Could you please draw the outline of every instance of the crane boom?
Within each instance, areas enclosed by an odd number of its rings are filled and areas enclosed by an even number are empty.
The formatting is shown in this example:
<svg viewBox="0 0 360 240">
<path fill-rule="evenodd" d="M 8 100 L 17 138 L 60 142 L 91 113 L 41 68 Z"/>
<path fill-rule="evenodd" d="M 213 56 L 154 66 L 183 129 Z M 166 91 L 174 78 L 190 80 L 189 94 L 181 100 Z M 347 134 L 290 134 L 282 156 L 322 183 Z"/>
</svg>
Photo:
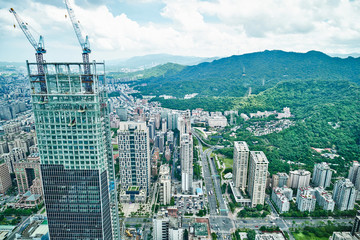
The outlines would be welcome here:
<svg viewBox="0 0 360 240">
<path fill-rule="evenodd" d="M 65 0 L 65 4 L 70 18 L 75 32 L 79 42 L 83 51 L 83 53 L 91 53 L 90 45 L 88 40 L 88 36 L 84 37 L 86 38 L 84 39 L 81 31 L 79 22 L 76 18 L 74 11 L 71 6 L 68 0 Z"/>
<path fill-rule="evenodd" d="M 89 60 L 89 55 L 91 52 L 90 46 L 87 35 L 84 40 L 80 27 L 79 21 L 76 19 L 74 11 L 71 6 L 69 2 L 69 0 L 65 0 L 65 4 L 75 32 L 79 42 L 82 49 L 82 56 L 84 65 L 84 74 L 82 78 L 82 82 L 84 83 L 84 87 L 86 92 L 92 92 L 92 79 Z"/>
<path fill-rule="evenodd" d="M 46 93 L 47 91 L 45 77 L 45 73 L 43 64 L 44 62 L 43 58 L 43 54 L 46 53 L 43 37 L 40 34 L 39 42 L 36 42 L 29 29 L 27 23 L 23 21 L 13 8 L 10 8 L 10 13 L 12 13 L 17 21 L 21 29 L 27 38 L 30 43 L 34 48 L 36 52 L 35 54 L 36 58 L 38 74 L 38 81 L 40 84 L 40 88 L 42 93 Z"/>
<path fill-rule="evenodd" d="M 38 53 L 46 53 L 46 51 L 44 45 L 43 37 L 41 35 L 39 41 L 40 42 L 36 42 L 34 38 L 29 30 L 28 25 L 27 23 L 23 21 L 13 8 L 12 7 L 9 11 L 14 15 L 20 27 L 24 33 L 28 40 L 37 52 Z"/>
</svg>

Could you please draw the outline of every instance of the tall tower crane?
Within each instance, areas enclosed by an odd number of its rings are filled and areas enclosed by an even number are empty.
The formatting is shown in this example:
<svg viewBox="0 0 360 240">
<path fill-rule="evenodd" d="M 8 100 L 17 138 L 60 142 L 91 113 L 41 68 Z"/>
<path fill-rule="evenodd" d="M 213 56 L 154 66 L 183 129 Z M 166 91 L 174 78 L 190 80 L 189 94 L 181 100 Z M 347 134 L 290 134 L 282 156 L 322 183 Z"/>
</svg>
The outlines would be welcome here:
<svg viewBox="0 0 360 240">
<path fill-rule="evenodd" d="M 91 52 L 89 40 L 87 34 L 84 38 L 80 28 L 80 22 L 76 19 L 74 11 L 71 6 L 68 0 L 65 0 L 65 4 L 75 32 L 78 40 L 82 49 L 82 55 L 84 66 L 84 77 L 83 81 L 85 84 L 85 88 L 86 92 L 91 92 L 92 90 L 92 85 L 91 87 L 92 82 L 92 78 L 90 70 L 89 55 Z"/>
<path fill-rule="evenodd" d="M 10 13 L 13 13 L 21 29 L 24 33 L 28 40 L 34 48 L 36 52 L 35 54 L 36 56 L 37 67 L 38 71 L 38 75 L 40 84 L 41 92 L 45 93 L 47 92 L 45 80 L 45 75 L 43 63 L 44 63 L 43 56 L 44 53 L 46 53 L 43 36 L 42 38 L 41 34 L 38 42 L 36 42 L 30 31 L 28 27 L 28 23 L 24 22 L 19 16 L 13 8 L 10 8 Z"/>
</svg>

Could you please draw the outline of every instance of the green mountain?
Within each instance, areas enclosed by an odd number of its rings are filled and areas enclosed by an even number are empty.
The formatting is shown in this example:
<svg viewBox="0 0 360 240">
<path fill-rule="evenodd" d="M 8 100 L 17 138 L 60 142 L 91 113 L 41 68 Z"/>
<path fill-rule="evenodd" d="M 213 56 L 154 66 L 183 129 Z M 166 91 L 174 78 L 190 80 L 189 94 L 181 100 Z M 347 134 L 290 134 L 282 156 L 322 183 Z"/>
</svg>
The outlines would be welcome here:
<svg viewBox="0 0 360 240">
<path fill-rule="evenodd" d="M 173 63 L 168 63 L 160 65 L 159 65 L 155 67 L 143 70 L 131 72 L 109 72 L 107 75 L 108 78 L 112 79 L 119 79 L 122 81 L 136 81 L 137 79 L 141 79 L 153 77 L 158 77 L 160 76 L 165 77 L 169 77 L 175 74 L 176 74 L 185 68 L 185 66 Z"/>
<path fill-rule="evenodd" d="M 247 95 L 251 89 L 251 94 L 256 94 L 269 88 L 275 86 L 278 82 L 286 80 L 328 79 L 337 80 L 348 80 L 353 82 L 360 83 L 360 58 L 355 58 L 349 57 L 345 59 L 331 57 L 321 52 L 313 51 L 305 53 L 286 52 L 276 50 L 253 53 L 230 57 L 186 67 L 178 73 L 171 76 L 161 76 L 145 78 L 140 82 L 147 85 L 136 87 L 143 93 L 147 95 L 160 95 L 164 94 L 182 97 L 186 94 L 193 93 L 199 93 L 199 97 L 210 96 L 222 96 L 241 97 Z"/>
</svg>

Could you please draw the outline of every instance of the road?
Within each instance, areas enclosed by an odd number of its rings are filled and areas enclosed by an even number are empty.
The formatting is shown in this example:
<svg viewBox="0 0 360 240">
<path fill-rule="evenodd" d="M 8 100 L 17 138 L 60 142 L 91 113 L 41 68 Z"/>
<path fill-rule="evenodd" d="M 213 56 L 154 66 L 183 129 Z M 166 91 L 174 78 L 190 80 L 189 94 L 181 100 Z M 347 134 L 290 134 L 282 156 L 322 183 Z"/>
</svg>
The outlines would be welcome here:
<svg viewBox="0 0 360 240">
<path fill-rule="evenodd" d="M 206 192 L 208 199 L 210 214 L 209 220 L 212 231 L 213 229 L 218 235 L 219 239 L 230 239 L 231 231 L 234 227 L 234 223 L 232 219 L 228 217 L 227 207 L 225 203 L 221 192 L 220 181 L 218 174 L 213 161 L 209 158 L 213 150 L 212 148 L 207 149 L 203 151 L 201 141 L 199 142 L 200 155 L 201 159 Z M 224 211 L 220 212 L 222 216 L 219 216 L 217 210 L 218 210 L 217 201 L 219 202 L 220 209 Z M 208 192 L 212 191 L 211 196 Z"/>
<path fill-rule="evenodd" d="M 212 181 L 211 172 L 210 174 L 207 158 L 207 152 L 211 151 L 211 149 L 208 149 L 204 151 L 202 150 L 202 146 L 200 143 L 200 154 L 202 165 L 203 172 L 205 185 L 206 192 L 205 194 L 207 195 L 208 199 L 210 215 L 217 215 L 217 210 L 216 212 L 217 207 L 216 198 L 214 194 L 209 194 L 210 192 L 214 193 L 214 189 Z"/>
<path fill-rule="evenodd" d="M 213 183 L 216 194 L 217 199 L 219 204 L 220 214 L 223 216 L 227 216 L 228 214 L 228 210 L 223 198 L 221 190 L 220 177 L 215 166 L 214 158 L 211 158 L 211 154 L 212 150 L 210 151 L 209 151 L 207 155 L 210 165 L 211 172 L 213 181 Z"/>
</svg>

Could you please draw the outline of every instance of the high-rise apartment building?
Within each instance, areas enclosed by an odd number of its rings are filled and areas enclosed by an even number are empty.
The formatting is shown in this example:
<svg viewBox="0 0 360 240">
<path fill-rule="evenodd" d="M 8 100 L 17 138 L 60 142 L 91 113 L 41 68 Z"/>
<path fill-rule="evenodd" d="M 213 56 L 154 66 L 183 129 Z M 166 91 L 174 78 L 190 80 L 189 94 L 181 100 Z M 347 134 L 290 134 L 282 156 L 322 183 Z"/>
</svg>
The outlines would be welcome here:
<svg viewBox="0 0 360 240">
<path fill-rule="evenodd" d="M 331 194 L 330 194 L 322 187 L 316 187 L 315 190 L 315 194 L 316 200 L 320 207 L 327 211 L 333 211 L 335 206 L 335 203 L 333 199 Z"/>
<path fill-rule="evenodd" d="M 333 192 L 333 198 L 337 207 L 340 211 L 348 210 L 352 210 L 353 209 L 357 194 L 357 191 L 354 186 L 352 182 L 348 179 L 343 178 L 339 180 L 335 183 L 335 184 Z"/>
<path fill-rule="evenodd" d="M 355 181 L 357 177 L 358 170 L 360 166 L 360 163 L 357 161 L 353 161 L 352 165 L 349 170 L 348 178 L 351 182 L 355 183 Z"/>
<path fill-rule="evenodd" d="M 0 163 L 0 193 L 2 194 L 6 193 L 7 190 L 11 187 L 12 183 L 8 167 L 6 163 Z"/>
<path fill-rule="evenodd" d="M 315 210 L 316 202 L 315 191 L 313 188 L 309 187 L 301 187 L 297 190 L 297 194 L 296 201 L 298 209 L 302 212 L 306 211 L 311 212 Z"/>
<path fill-rule="evenodd" d="M 180 147 L 181 170 L 181 174 L 182 190 L 184 192 L 191 192 L 192 190 L 193 174 L 193 142 L 191 133 L 189 134 L 183 134 L 181 138 Z"/>
<path fill-rule="evenodd" d="M 246 187 L 247 177 L 248 167 L 249 155 L 249 151 L 250 153 L 247 143 L 244 141 L 235 141 L 234 144 L 233 165 L 233 180 L 235 187 L 237 187 L 244 191 L 245 191 Z"/>
<path fill-rule="evenodd" d="M 251 206 L 254 207 L 259 204 L 264 204 L 265 197 L 266 183 L 267 179 L 268 165 L 269 163 L 265 155 L 262 151 L 251 151 L 250 154 L 249 172 L 248 181 L 248 187 L 247 189 L 251 199 Z"/>
<path fill-rule="evenodd" d="M 120 169 L 120 200 L 124 202 L 145 202 L 150 182 L 150 148 L 148 127 L 147 127 L 145 122 L 121 122 L 120 127 L 117 132 L 118 136 L 119 161 Z"/>
<path fill-rule="evenodd" d="M 304 170 L 300 169 L 302 170 L 298 170 L 290 171 L 290 175 L 288 183 L 289 183 L 289 186 L 287 186 L 295 189 L 303 187 L 308 187 L 310 182 L 311 174 L 309 171 Z"/>
<path fill-rule="evenodd" d="M 118 211 L 116 195 L 114 167 L 111 140 L 109 118 L 109 111 L 107 103 L 108 98 L 105 89 L 105 63 L 94 63 L 89 64 L 79 63 L 44 63 L 44 75 L 38 76 L 37 63 L 27 63 L 31 89 L 31 94 L 41 165 L 41 171 L 46 210 L 48 219 L 49 232 L 51 240 L 64 239 L 119 239 Z M 89 69 L 89 73 L 85 74 L 85 68 Z"/>
<path fill-rule="evenodd" d="M 320 187 L 326 188 L 330 186 L 332 174 L 332 171 L 327 163 L 323 162 L 322 163 L 318 163 L 314 166 L 312 182 L 313 182 L 315 186 Z"/>
<path fill-rule="evenodd" d="M 281 213 L 289 211 L 290 207 L 290 201 L 292 201 L 292 197 L 293 193 L 292 189 L 285 186 L 286 187 L 279 188 L 281 187 L 274 187 L 273 190 L 272 195 L 271 197 L 273 201 L 278 208 Z"/>
<path fill-rule="evenodd" d="M 360 188 L 360 172 L 359 174 L 360 168 L 360 163 L 357 161 L 353 161 L 352 165 L 349 170 L 348 178 L 354 185 L 355 187 L 359 192 Z M 360 196 L 356 197 L 359 198 Z"/>
<path fill-rule="evenodd" d="M 160 202 L 164 205 L 169 205 L 171 200 L 171 184 L 170 169 L 168 165 L 161 165 L 160 168 L 159 175 L 160 175 L 159 179 L 160 185 Z"/>
<path fill-rule="evenodd" d="M 273 175 L 273 183 L 272 188 L 277 187 L 281 188 L 285 186 L 288 186 L 288 182 L 289 178 L 288 174 L 281 172 L 278 173 Z"/>
</svg>

